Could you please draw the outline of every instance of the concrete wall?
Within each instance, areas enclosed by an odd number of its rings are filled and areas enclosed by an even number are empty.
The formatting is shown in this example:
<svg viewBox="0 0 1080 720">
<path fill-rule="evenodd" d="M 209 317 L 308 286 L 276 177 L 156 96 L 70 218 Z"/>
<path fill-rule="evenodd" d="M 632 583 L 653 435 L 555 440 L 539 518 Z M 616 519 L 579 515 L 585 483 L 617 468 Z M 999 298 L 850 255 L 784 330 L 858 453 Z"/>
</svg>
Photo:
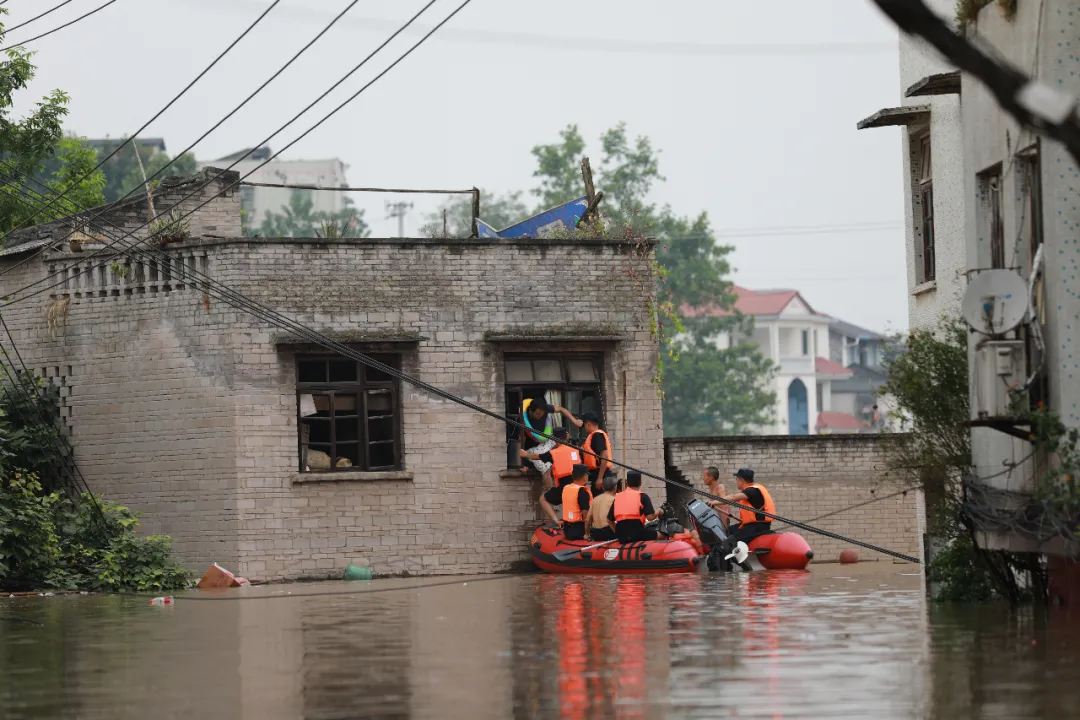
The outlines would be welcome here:
<svg viewBox="0 0 1080 720">
<path fill-rule="evenodd" d="M 893 435 L 850 435 L 846 436 L 677 438 L 666 440 L 669 477 L 679 476 L 702 489 L 701 474 L 707 466 L 716 466 L 728 491 L 735 492 L 734 471 L 747 466 L 754 470 L 758 481 L 769 489 L 777 506 L 777 514 L 802 522 L 869 500 L 897 492 L 908 486 L 899 479 L 889 477 L 885 468 L 885 447 Z M 810 523 L 816 527 L 916 557 L 921 557 L 921 489 Z M 847 548 L 855 549 L 862 560 L 887 560 L 891 558 L 817 535 L 802 533 L 815 552 L 815 562 L 837 561 L 840 552 Z M 671 488 L 669 500 L 680 509 L 690 496 L 686 491 Z"/>
<path fill-rule="evenodd" d="M 902 105 L 927 105 L 931 108 L 929 127 L 900 128 L 903 151 L 905 236 L 909 301 L 909 327 L 913 329 L 933 329 L 944 315 L 958 315 L 965 281 L 965 220 L 964 216 L 965 194 L 963 157 L 961 139 L 960 98 L 957 94 L 926 97 L 902 98 Z M 914 189 L 919 144 L 912 141 L 928 130 L 930 134 L 934 199 L 936 279 L 932 282 L 918 283 L 916 246 L 921 243 L 917 213 L 921 211 Z M 900 71 L 902 92 L 924 77 L 953 70 L 936 51 L 919 39 L 900 34 Z M 955 16 L 955 0 L 929 0 L 926 4 L 941 16 L 950 20 Z"/>
</svg>

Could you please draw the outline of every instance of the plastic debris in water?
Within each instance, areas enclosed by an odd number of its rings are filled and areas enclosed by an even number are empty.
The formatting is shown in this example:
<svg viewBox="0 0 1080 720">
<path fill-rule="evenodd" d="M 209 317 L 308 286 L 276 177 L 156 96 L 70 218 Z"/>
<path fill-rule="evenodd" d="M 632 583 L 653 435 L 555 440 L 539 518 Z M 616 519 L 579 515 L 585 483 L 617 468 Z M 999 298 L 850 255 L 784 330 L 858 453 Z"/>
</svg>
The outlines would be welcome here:
<svg viewBox="0 0 1080 720">
<path fill-rule="evenodd" d="M 152 599 L 149 604 L 156 606 L 169 605 L 173 604 L 173 597 L 169 596 L 170 597 L 157 597 Z"/>
</svg>

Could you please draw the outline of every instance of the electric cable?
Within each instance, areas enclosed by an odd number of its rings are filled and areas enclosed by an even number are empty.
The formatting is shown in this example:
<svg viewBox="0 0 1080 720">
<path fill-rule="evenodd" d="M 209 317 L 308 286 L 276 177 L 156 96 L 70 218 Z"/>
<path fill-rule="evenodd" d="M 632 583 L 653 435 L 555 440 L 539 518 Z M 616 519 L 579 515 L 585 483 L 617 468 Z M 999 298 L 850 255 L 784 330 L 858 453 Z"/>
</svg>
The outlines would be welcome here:
<svg viewBox="0 0 1080 720">
<path fill-rule="evenodd" d="M 29 39 L 0 49 L 1 53 L 24 45 L 53 34 L 97 13 L 117 1 L 115 0 L 109 0 L 102 5 L 71 21 L 49 31 Z"/>
<path fill-rule="evenodd" d="M 0 245 L 11 234 L 31 225 L 33 220 L 59 200 L 67 196 L 69 192 L 102 167 L 130 142 L 134 143 L 138 135 L 159 118 L 182 97 L 212 69 L 232 50 L 282 1 L 275 0 L 204 69 L 162 108 L 128 138 L 97 163 L 93 168 L 76 180 L 67 188 L 43 208 L 26 220 L 23 225 L 7 232 L 0 238 Z M 0 276 L 21 265 L 21 263 L 5 271 Z"/>
<path fill-rule="evenodd" d="M 72 2 L 74 0 L 64 0 L 61 3 L 47 10 L 32 18 L 10 28 L 3 28 L 3 34 L 6 34 L 19 28 L 26 26 L 39 19 L 46 16 Z"/>
<path fill-rule="evenodd" d="M 438 30 L 473 0 L 465 0 L 457 8 L 386 68 L 307 130 L 246 174 L 187 212 L 172 218 L 173 223 L 182 221 L 220 196 L 228 192 L 245 178 L 253 174 L 315 130 L 373 85 L 418 48 Z M 353 73 L 359 69 L 402 32 L 436 0 L 430 2 L 347 74 L 265 140 L 233 163 L 226 171 L 235 166 L 260 146 L 289 126 L 324 98 Z M 93 258 L 114 247 L 122 240 L 151 225 L 152 219 L 131 230 L 119 238 L 90 254 L 87 258 Z M 4 307 L 41 294 L 64 283 L 61 281 L 21 298 L 10 300 L 0 307 Z M 198 189 L 180 199 L 177 205 L 198 195 L 217 176 L 200 184 Z M 49 275 L 11 293 L 7 297 L 21 293 L 45 282 L 54 275 Z M 77 277 L 112 261 L 110 256 L 105 262 L 90 266 L 72 276 Z"/>
</svg>

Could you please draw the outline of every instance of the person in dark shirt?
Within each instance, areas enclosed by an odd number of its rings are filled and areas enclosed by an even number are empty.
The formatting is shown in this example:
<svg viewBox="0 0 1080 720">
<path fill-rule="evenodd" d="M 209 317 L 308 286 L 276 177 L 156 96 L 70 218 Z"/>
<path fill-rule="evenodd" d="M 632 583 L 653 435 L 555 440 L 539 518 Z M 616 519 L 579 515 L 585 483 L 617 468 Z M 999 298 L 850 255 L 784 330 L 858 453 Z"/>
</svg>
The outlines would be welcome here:
<svg viewBox="0 0 1080 720">
<path fill-rule="evenodd" d="M 739 523 L 730 525 L 731 532 L 727 542 L 732 546 L 739 541 L 747 542 L 771 531 L 772 518 L 754 511 L 761 510 L 772 515 L 776 515 L 776 508 L 771 495 L 764 485 L 755 482 L 754 470 L 747 468 L 741 468 L 734 475 L 738 489 L 736 493 L 726 495 L 725 499 L 739 503 L 753 509 L 732 508 L 733 513 L 737 513 Z"/>
<path fill-rule="evenodd" d="M 650 496 L 640 491 L 641 481 L 641 473 L 632 471 L 626 474 L 627 488 L 615 496 L 615 500 L 608 514 L 609 527 L 614 530 L 619 541 L 623 543 L 657 539 L 658 535 L 656 528 L 645 528 L 646 522 L 662 516 L 664 511 L 655 511 Z"/>
<path fill-rule="evenodd" d="M 583 456 L 583 462 L 589 469 L 589 484 L 595 497 L 603 492 L 602 484 L 603 478 L 608 472 L 612 471 L 612 450 L 610 440 L 606 432 L 600 428 L 598 414 L 591 412 L 585 412 L 580 419 L 581 425 L 586 435 L 582 448 L 585 452 Z"/>
<path fill-rule="evenodd" d="M 592 495 L 586 485 L 588 478 L 587 468 L 583 465 L 578 464 L 573 467 L 573 482 L 565 485 L 560 489 L 562 512 L 562 526 L 564 537 L 568 540 L 584 540 L 586 535 L 586 519 L 590 510 Z M 544 495 L 553 494 L 554 487 Z"/>
</svg>

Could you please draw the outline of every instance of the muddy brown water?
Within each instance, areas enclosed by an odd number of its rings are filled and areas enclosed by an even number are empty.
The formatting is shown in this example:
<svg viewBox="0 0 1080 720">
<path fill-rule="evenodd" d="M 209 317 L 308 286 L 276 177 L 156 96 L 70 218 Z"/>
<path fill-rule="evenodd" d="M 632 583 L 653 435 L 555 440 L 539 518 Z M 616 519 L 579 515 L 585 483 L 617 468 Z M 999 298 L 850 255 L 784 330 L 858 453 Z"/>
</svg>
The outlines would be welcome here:
<svg viewBox="0 0 1080 720">
<path fill-rule="evenodd" d="M 936 607 L 925 602 L 917 566 L 888 563 L 814 566 L 811 572 L 639 577 L 521 575 L 282 585 L 179 595 L 173 607 L 152 607 L 144 597 L 102 596 L 0 599 L 0 718 L 488 718 L 1080 718 L 1080 616 L 1053 614 L 1046 618 L 1001 607 Z"/>
</svg>

